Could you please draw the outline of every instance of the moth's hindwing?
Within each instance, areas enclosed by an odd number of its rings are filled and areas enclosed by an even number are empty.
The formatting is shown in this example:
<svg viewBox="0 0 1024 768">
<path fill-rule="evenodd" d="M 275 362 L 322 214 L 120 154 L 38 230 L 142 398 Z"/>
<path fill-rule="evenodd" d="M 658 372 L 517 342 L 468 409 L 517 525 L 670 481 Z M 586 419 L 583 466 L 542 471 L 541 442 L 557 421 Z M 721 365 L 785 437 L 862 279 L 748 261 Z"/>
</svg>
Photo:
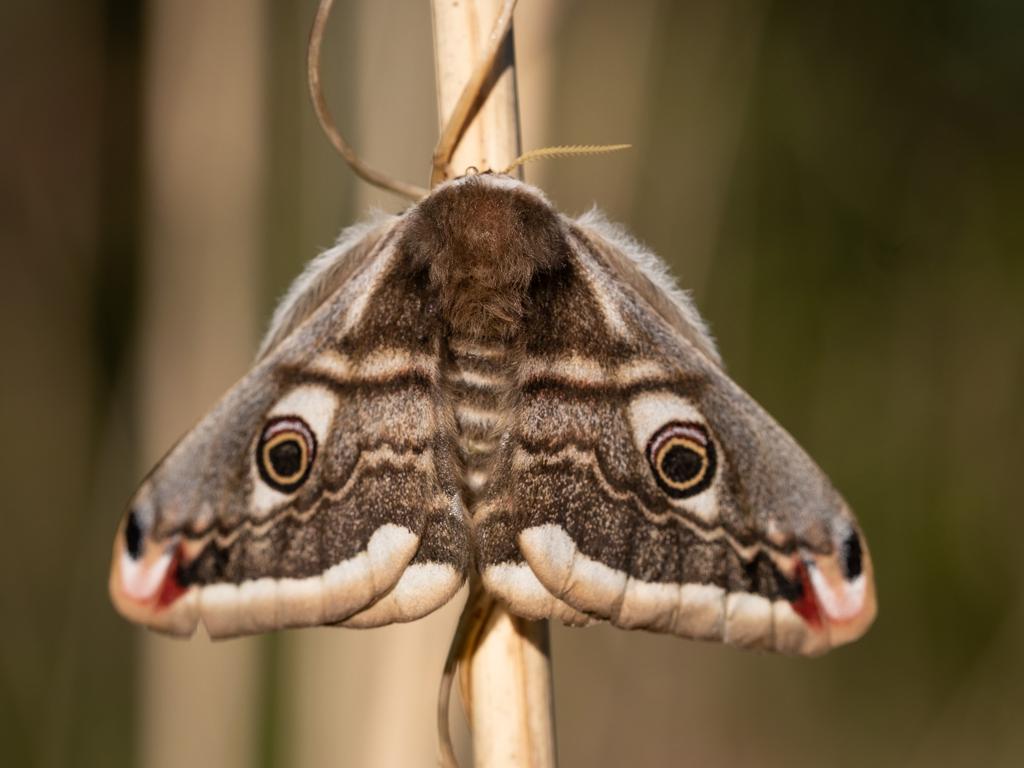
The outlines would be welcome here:
<svg viewBox="0 0 1024 768">
<path fill-rule="evenodd" d="M 319 264 L 280 314 L 268 348 L 257 364 L 150 474 L 131 502 L 115 542 L 110 587 L 115 605 L 126 617 L 170 633 L 190 634 L 201 618 L 211 636 L 224 637 L 280 628 L 344 622 L 362 627 L 417 618 L 446 602 L 464 579 L 468 547 L 465 517 L 448 455 L 439 378 L 440 317 L 423 272 L 412 267 L 393 244 L 400 220 L 364 234 Z"/>
<path fill-rule="evenodd" d="M 863 634 L 875 614 L 872 568 L 864 539 L 847 505 L 797 443 L 722 371 L 692 309 L 658 285 L 662 275 L 640 254 L 600 226 L 566 223 L 569 262 L 547 278 L 535 281 L 523 333 L 517 404 L 485 498 L 473 514 L 483 583 L 519 613 L 537 618 L 571 610 L 628 628 L 642 628 L 793 653 L 818 653 Z"/>
</svg>

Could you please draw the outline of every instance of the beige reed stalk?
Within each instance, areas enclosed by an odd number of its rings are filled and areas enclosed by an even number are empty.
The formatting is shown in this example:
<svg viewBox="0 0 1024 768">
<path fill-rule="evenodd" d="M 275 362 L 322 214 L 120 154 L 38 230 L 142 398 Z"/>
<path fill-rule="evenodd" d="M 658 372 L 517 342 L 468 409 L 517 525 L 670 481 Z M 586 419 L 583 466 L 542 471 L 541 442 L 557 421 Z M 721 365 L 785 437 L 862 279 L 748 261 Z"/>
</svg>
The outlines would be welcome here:
<svg viewBox="0 0 1024 768">
<path fill-rule="evenodd" d="M 547 622 L 531 622 L 509 615 L 503 608 L 494 604 L 463 661 L 463 695 L 470 721 L 475 765 L 479 768 L 549 768 L 556 764 L 551 672 Z M 473 166 L 480 170 L 507 168 L 521 152 L 512 35 L 510 30 L 492 71 L 498 75 L 486 78 L 477 110 L 457 144 L 447 169 L 435 169 L 433 180 L 460 175 Z M 510 3 L 502 0 L 432 0 L 439 116 L 442 132 L 459 104 L 460 97 L 488 46 L 489 39 L 500 15 L 511 11 Z"/>
<path fill-rule="evenodd" d="M 250 365 L 257 332 L 256 283 L 266 155 L 263 102 L 267 28 L 263 3 L 189 3 L 161 0 L 147 5 L 146 130 L 146 189 L 144 302 L 139 360 L 142 453 L 147 467 Z M 222 768 L 245 768 L 257 762 L 252 726 L 259 719 L 259 638 L 249 638 L 214 644 L 202 637 L 186 642 L 147 632 L 139 635 L 139 751 L 132 763 L 143 768 L 170 768 L 183 765 L 213 765 Z"/>
</svg>

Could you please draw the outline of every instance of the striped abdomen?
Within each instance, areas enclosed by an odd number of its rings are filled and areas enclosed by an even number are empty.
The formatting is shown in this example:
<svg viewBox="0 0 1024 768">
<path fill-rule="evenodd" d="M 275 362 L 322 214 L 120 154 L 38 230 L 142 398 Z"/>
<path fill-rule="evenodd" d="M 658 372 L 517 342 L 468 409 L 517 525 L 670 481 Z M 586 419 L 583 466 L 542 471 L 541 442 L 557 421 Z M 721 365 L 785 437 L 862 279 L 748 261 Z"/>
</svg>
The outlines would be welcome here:
<svg viewBox="0 0 1024 768">
<path fill-rule="evenodd" d="M 493 458 L 500 442 L 512 379 L 508 343 L 501 339 L 471 339 L 454 335 L 448 339 L 448 354 L 444 374 L 445 386 L 450 395 L 458 431 L 458 445 L 467 497 L 467 507 L 472 509 L 489 477 Z"/>
</svg>

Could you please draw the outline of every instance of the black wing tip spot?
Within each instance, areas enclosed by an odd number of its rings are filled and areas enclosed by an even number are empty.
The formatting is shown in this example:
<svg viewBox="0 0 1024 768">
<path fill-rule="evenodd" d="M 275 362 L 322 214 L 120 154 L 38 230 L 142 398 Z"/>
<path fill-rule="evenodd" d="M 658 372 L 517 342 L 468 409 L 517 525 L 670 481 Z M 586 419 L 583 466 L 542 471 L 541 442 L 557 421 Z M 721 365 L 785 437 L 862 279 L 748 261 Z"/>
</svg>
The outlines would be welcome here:
<svg viewBox="0 0 1024 768">
<path fill-rule="evenodd" d="M 136 513 L 133 508 L 128 514 L 124 532 L 126 551 L 133 560 L 137 560 L 141 556 L 143 540 L 143 532 Z"/>
<path fill-rule="evenodd" d="M 844 541 L 842 547 L 842 566 L 844 575 L 847 580 L 851 581 L 859 576 L 863 570 L 863 554 L 862 547 L 859 535 L 855 530 L 851 531 Z"/>
</svg>

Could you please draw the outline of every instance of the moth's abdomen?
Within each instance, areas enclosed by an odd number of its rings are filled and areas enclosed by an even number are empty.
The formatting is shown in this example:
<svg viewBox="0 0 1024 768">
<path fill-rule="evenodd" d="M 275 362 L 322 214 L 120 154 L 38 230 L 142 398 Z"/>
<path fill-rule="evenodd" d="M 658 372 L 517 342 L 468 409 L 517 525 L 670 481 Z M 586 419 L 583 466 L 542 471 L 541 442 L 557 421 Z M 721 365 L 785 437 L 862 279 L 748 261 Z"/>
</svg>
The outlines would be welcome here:
<svg viewBox="0 0 1024 768">
<path fill-rule="evenodd" d="M 436 295 L 446 331 L 444 383 L 452 408 L 467 506 L 472 510 L 488 481 L 494 457 L 502 435 L 515 373 L 511 350 L 520 345 L 537 283 L 565 268 L 569 257 L 568 232 L 562 220 L 540 192 L 506 177 L 485 174 L 458 179 L 440 187 L 408 214 L 399 246 L 413 267 L 427 271 L 430 290 Z"/>
<path fill-rule="evenodd" d="M 459 459 L 462 467 L 467 506 L 471 509 L 488 481 L 494 456 L 499 446 L 513 380 L 508 344 L 502 338 L 484 338 L 456 336 L 448 338 L 444 380 L 452 405 L 458 438 Z"/>
</svg>

